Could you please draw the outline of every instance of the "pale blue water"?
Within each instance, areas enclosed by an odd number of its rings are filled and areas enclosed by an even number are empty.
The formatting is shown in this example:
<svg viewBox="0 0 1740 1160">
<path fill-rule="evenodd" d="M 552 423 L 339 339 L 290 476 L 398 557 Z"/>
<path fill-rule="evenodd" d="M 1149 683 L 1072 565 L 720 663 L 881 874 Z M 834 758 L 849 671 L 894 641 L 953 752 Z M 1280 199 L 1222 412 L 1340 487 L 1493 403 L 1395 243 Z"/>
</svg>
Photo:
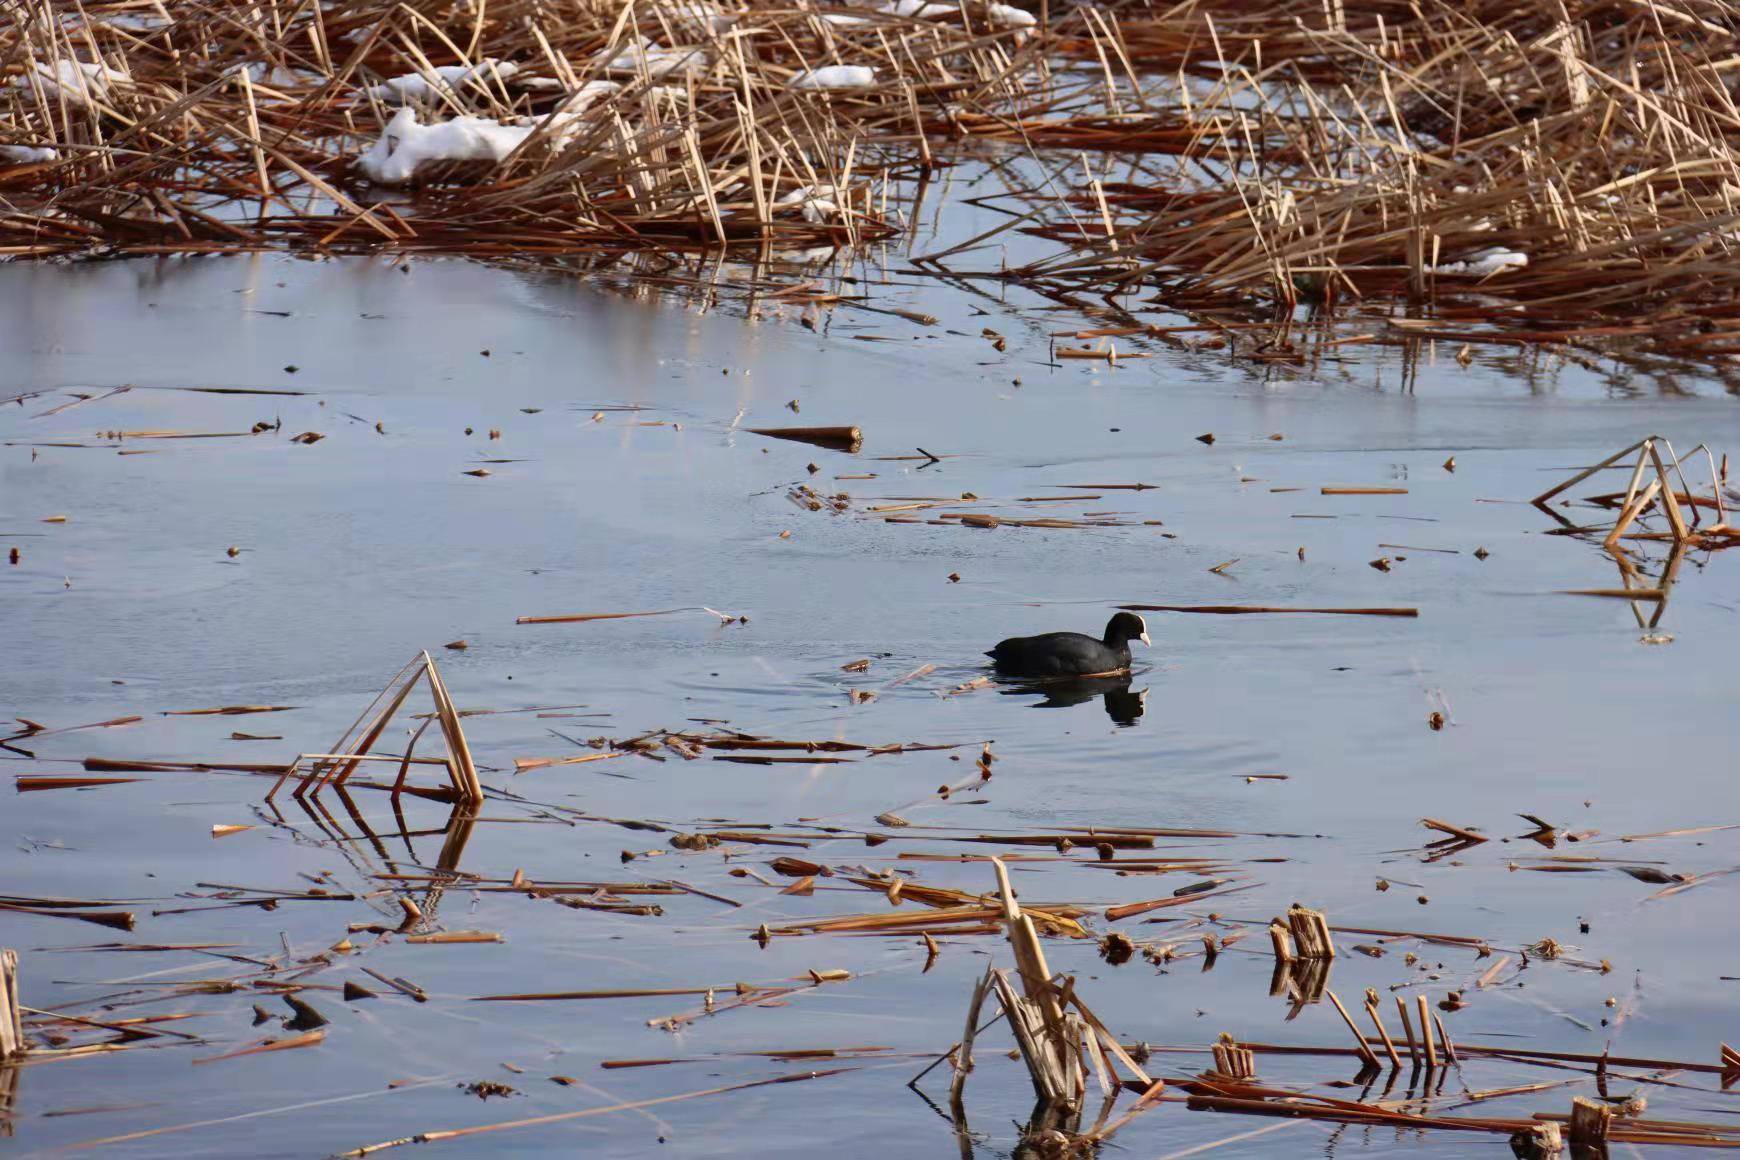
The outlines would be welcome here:
<svg viewBox="0 0 1740 1160">
<path fill-rule="evenodd" d="M 71 773 L 86 755 L 262 762 L 325 749 L 408 657 L 430 648 L 462 708 L 583 707 L 467 720 L 485 781 L 526 797 L 613 818 L 870 827 L 878 813 L 989 834 L 1097 824 L 1284 832 L 1301 838 L 1160 839 L 1173 852 L 1237 859 L 1250 892 L 1151 914 L 1265 920 L 1297 898 L 1349 925 L 1479 936 L 1511 949 L 1551 936 L 1612 974 L 1543 962 L 1445 1018 L 1459 1040 L 1709 1061 L 1734 1028 L 1733 878 L 1647 904 L 1654 887 L 1616 873 L 1530 873 L 1542 849 L 1510 840 L 1422 866 L 1422 815 L 1519 835 L 1524 811 L 1597 836 L 1557 850 L 1704 873 L 1740 863 L 1734 831 L 1624 844 L 1615 836 L 1740 822 L 1725 756 L 1738 738 L 1729 673 L 1740 614 L 1740 554 L 1690 553 L 1651 645 L 1624 602 L 1552 594 L 1620 583 L 1614 563 L 1519 500 L 1646 433 L 1740 449 L 1740 409 L 1715 380 L 1599 374 L 1541 353 L 1429 351 L 1405 388 L 1398 351 L 1355 347 L 1322 368 L 1270 366 L 1153 346 L 1150 360 L 1046 366 L 1047 334 L 1085 321 L 1012 292 L 1009 305 L 894 273 L 873 301 L 936 314 L 937 327 L 840 308 L 812 332 L 770 299 L 750 304 L 728 273 L 716 308 L 570 277 L 450 263 L 257 258 L 0 267 L 0 397 L 43 392 L 0 412 L 0 546 L 23 554 L 0 572 L 0 713 L 65 727 L 137 713 L 141 724 L 24 741 L 37 760 L 1 753 L 8 774 Z M 956 1039 L 973 977 L 1008 953 L 990 937 L 948 939 L 932 971 L 912 937 L 747 938 L 761 922 L 888 909 L 881 897 L 834 880 L 794 897 L 729 873 L 789 852 L 835 865 L 910 868 L 925 883 L 989 890 L 984 866 L 894 860 L 903 849 L 993 852 L 1000 847 L 857 841 L 621 860 L 665 837 L 492 801 L 460 867 L 492 878 L 679 879 L 745 904 L 675 896 L 656 919 L 577 911 L 509 894 L 448 891 L 438 920 L 504 933 L 500 946 L 363 946 L 308 982 L 375 984 L 358 964 L 415 981 L 432 1002 L 305 994 L 333 1020 L 321 1047 L 193 1066 L 275 1030 L 250 1026 L 258 993 L 185 997 L 110 1014 L 177 1011 L 207 1043 L 27 1067 L 19 1074 L 7 1150 L 24 1156 L 143 1129 L 221 1121 L 104 1148 L 114 1155 L 317 1156 L 409 1134 L 677 1094 L 818 1066 L 721 1053 L 872 1044 L 911 1054 L 828 1078 L 424 1146 L 420 1154 L 784 1155 L 1008 1155 L 1032 1096 L 1004 1032 L 989 1033 L 968 1090 L 969 1142 L 902 1085 Z M 161 773 L 133 785 L 7 796 L 0 873 L 6 894 L 144 898 L 132 936 L 70 921 L 0 913 L 0 943 L 22 951 L 24 1003 L 75 1010 L 148 984 L 243 974 L 240 964 L 195 953 L 53 953 L 92 942 L 227 943 L 246 956 L 313 955 L 394 908 L 390 898 L 152 916 L 200 881 L 291 889 L 323 870 L 360 895 L 387 862 L 433 864 L 441 835 L 397 841 L 384 797 L 357 795 L 384 843 L 329 843 L 299 810 L 275 828 L 255 812 L 266 782 L 239 775 Z M 1091 942 L 1047 941 L 1051 960 L 1125 1039 L 1202 1046 L 1223 1030 L 1257 1041 L 1343 1045 L 1348 1033 L 1324 1004 L 1286 1023 L 1260 928 L 1215 963 L 1104 965 Z M 1420 618 L 1151 616 L 1144 715 L 1122 728 L 1096 699 L 1061 709 L 994 688 L 941 696 L 980 674 L 981 651 L 1003 636 L 1060 628 L 1095 631 L 1122 602 L 1419 606 Z M 961 742 L 968 747 L 811 766 L 626 759 L 513 774 L 513 758 L 572 753 L 568 740 L 681 727 L 700 717 L 780 738 Z M 1119 511 L 1136 526 L 1066 530 L 890 524 L 862 509 L 912 496 L 1048 497 L 1070 483 L 1140 482 L 1159 489 L 1003 510 L 1024 516 Z M 481 993 L 766 982 L 834 967 L 855 978 L 667 1032 L 646 1021 L 699 1008 L 696 996 L 540 1004 L 470 1004 Z M 1222 1154 L 1507 1154 L 1503 1137 L 1293 1125 L 1222 1148 Z M 1491 965 L 1463 951 L 1398 944 L 1382 959 L 1344 953 L 1331 983 L 1347 1003 L 1423 976 L 1436 1000 Z M 1168 895 L 1191 876 L 1124 877 L 1082 866 L 1081 852 L 1016 874 L 1028 898 L 1103 905 Z M 1187 1112 L 1179 1102 L 1136 1119 L 1108 1147 L 1155 1158 L 1273 1122 Z M 859 456 L 752 436 L 745 426 L 861 425 Z M 691 604 L 749 616 L 727 627 L 705 614 L 517 627 L 520 615 L 653 610 Z M 1728 1115 L 1726 1095 L 1654 1087 L 1651 1115 L 1706 1120 Z M 1352 1074 L 1343 1059 L 1266 1058 L 1263 1078 L 1313 1084 Z M 1518 1116 L 1569 1109 L 1570 1088 L 1445 1114 Z M 105 430 L 245 431 L 262 420 L 282 429 L 230 439 L 108 441 Z M 1489 1061 L 1465 1069 L 1470 1089 L 1571 1077 Z M 796 482 L 853 496 L 853 514 L 802 511 L 784 496 Z M 939 800 L 988 739 L 1000 758 L 987 787 Z M 275 715 L 167 717 L 162 712 L 241 703 L 296 705 Z M 454 1085 L 496 1079 L 524 1094 L 484 1103 Z M 305 390 L 303 397 L 188 393 L 187 385 Z M 1332 484 L 1406 486 L 1402 496 L 1320 496 Z M 1610 1037 L 1604 999 L 1636 996 L 1636 1012 Z M 600 1060 L 672 1056 L 697 1062 L 605 1071 Z M 1192 933 L 1136 919 L 1113 925 L 1141 939 Z M 76 391 L 133 390 L 40 418 Z M 1154 1056 L 1161 1075 L 1199 1070 L 1202 1056 Z M 412 828 L 439 829 L 444 810 L 411 801 Z M 878 456 L 951 455 L 930 467 Z M 257 828 L 213 841 L 214 823 Z M 943 1068 L 925 1086 L 946 1105 Z"/>
</svg>

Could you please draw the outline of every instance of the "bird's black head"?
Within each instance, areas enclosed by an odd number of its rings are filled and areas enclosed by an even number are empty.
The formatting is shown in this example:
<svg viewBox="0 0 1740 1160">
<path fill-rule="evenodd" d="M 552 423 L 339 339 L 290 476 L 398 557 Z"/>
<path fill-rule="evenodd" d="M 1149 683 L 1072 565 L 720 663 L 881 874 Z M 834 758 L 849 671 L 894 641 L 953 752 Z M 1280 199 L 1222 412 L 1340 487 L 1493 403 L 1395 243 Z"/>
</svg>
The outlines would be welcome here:
<svg viewBox="0 0 1740 1160">
<path fill-rule="evenodd" d="M 1119 612 L 1111 618 L 1106 627 L 1103 643 L 1111 647 L 1125 646 L 1130 640 L 1139 640 L 1145 644 L 1151 644 L 1147 631 L 1145 621 L 1140 615 L 1128 612 Z"/>
</svg>

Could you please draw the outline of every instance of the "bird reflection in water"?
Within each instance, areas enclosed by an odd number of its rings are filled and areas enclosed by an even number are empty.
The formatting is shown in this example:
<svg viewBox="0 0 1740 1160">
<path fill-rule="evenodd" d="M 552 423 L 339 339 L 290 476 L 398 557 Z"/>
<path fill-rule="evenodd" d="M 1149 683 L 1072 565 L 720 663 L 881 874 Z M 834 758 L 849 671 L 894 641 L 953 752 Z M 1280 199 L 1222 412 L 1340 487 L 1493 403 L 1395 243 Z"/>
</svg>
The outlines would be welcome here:
<svg viewBox="0 0 1740 1160">
<path fill-rule="evenodd" d="M 1042 698 L 1033 708 L 1066 708 L 1102 698 L 1107 715 L 1120 727 L 1133 727 L 1144 714 L 1147 688 L 1132 690 L 1132 675 L 1128 672 L 1105 676 L 1019 682 L 1001 690 L 1004 695 L 1037 695 Z"/>
</svg>

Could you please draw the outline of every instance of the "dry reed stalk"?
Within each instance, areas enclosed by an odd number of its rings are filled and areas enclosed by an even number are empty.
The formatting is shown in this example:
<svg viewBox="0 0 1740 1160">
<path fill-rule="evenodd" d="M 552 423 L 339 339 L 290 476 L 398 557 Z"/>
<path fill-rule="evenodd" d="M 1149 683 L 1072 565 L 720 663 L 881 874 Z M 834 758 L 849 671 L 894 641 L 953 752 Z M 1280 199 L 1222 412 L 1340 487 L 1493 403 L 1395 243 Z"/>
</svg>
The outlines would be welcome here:
<svg viewBox="0 0 1740 1160">
<path fill-rule="evenodd" d="M 496 932 L 477 930 L 455 930 L 408 936 L 404 941 L 409 944 L 459 944 L 500 943 L 505 941 L 502 935 Z"/>
<path fill-rule="evenodd" d="M 1393 1068 L 1400 1068 L 1400 1057 L 1390 1036 L 1381 1018 L 1380 1006 L 1374 995 L 1368 995 L 1366 1010 L 1368 1017 L 1377 1030 Z"/>
<path fill-rule="evenodd" d="M 627 756 L 630 751 L 613 751 L 609 752 L 582 755 L 564 758 L 514 758 L 515 773 L 544 768 L 581 764 Z"/>
<path fill-rule="evenodd" d="M 1018 903 L 1004 863 L 993 857 L 992 862 L 1001 896 L 1001 915 L 1006 937 L 1014 956 L 1023 994 L 1017 995 L 1009 985 L 1005 972 L 995 972 L 993 983 L 1020 1048 L 1038 1097 L 1050 1106 L 1078 1106 L 1086 1085 L 1081 1060 L 1081 1022 L 1066 1017 L 1032 918 Z"/>
<path fill-rule="evenodd" d="M 1196 904 L 1206 899 L 1253 889 L 1256 884 L 1181 895 L 1171 895 L 1163 898 L 1111 907 L 1104 912 L 1108 921 L 1117 921 L 1156 910 Z M 1113 863 L 1096 863 L 1101 866 L 1111 865 L 1121 869 L 1129 869 L 1129 867 Z"/>
<path fill-rule="evenodd" d="M 1498 1045 L 1458 1043 L 1456 1047 L 1459 1057 L 1500 1059 L 1515 1062 L 1571 1063 L 1584 1065 L 1677 1070 L 1716 1075 L 1733 1070 L 1735 1066 L 1644 1057 L 1623 1057 L 1610 1055 L 1514 1048 Z M 1260 1054 L 1358 1056 L 1354 1048 L 1335 1046 L 1303 1046 L 1246 1042 L 1242 1044 Z M 1398 1008 L 1406 1009 L 1406 1001 L 1400 995 L 1396 997 Z M 1376 1037 L 1370 1037 L 1367 1044 L 1379 1043 Z"/>
<path fill-rule="evenodd" d="M 1326 989 L 1325 993 L 1355 1039 L 1359 1055 L 1363 1063 L 1373 1068 L 1379 1067 L 1378 1058 L 1367 1044 L 1364 1036 L 1334 992 Z"/>
<path fill-rule="evenodd" d="M 951 1105 L 960 1107 L 967 1078 L 974 1068 L 972 1050 L 979 1027 L 979 1019 L 986 999 L 994 989 L 993 969 L 988 966 L 986 972 L 976 981 L 968 1009 L 963 1034 L 953 1053 L 949 1057 L 952 1069 L 950 1092 Z"/>
<path fill-rule="evenodd" d="M 1408 1050 L 1410 1061 L 1416 1068 L 1420 1065 L 1421 1055 L 1416 1049 L 1412 1023 L 1407 1004 L 1403 996 L 1397 995 L 1395 1001 L 1403 1028 Z"/>
<path fill-rule="evenodd" d="M 432 694 L 435 698 L 438 717 L 451 755 L 456 764 L 454 780 L 462 804 L 471 808 L 481 805 L 484 795 L 458 715 L 432 657 L 425 651 L 422 656 Z"/>
<path fill-rule="evenodd" d="M 1432 1018 L 1437 1031 L 1439 1043 L 1442 1045 L 1447 1065 L 1459 1065 L 1455 1047 L 1447 1033 L 1442 1017 L 1433 1012 Z"/>
<path fill-rule="evenodd" d="M 704 611 L 718 616 L 727 621 L 739 619 L 735 616 L 717 612 L 703 606 L 686 606 L 681 608 L 644 612 L 620 613 L 592 613 L 534 616 L 523 616 L 516 618 L 515 624 L 579 623 L 604 620 L 657 616 L 686 611 Z"/>
<path fill-rule="evenodd" d="M 852 916 L 796 922 L 773 928 L 773 933 L 782 934 L 815 933 L 849 933 L 916 934 L 925 931 L 957 933 L 993 933 L 1001 913 L 995 906 L 953 908 L 919 914 L 887 914 Z"/>
<path fill-rule="evenodd" d="M 1291 1097 L 1295 1094 L 1277 1089 L 1249 1089 L 1264 1093 L 1273 1092 L 1274 1098 L 1224 1096 L 1192 1092 L 1185 1105 L 1191 1109 L 1239 1112 L 1247 1114 L 1304 1118 L 1326 1122 L 1438 1129 L 1510 1134 L 1532 1125 L 1524 1121 L 1414 1115 L 1356 1101 L 1337 1101 L 1321 1106 L 1301 1102 Z"/>
<path fill-rule="evenodd" d="M 405 785 L 410 765 L 439 765 L 447 771 L 452 788 L 441 795 L 473 810 L 482 803 L 484 795 L 459 717 L 432 658 L 425 650 L 397 674 L 327 753 L 302 754 L 282 771 L 264 800 L 271 802 L 280 788 L 308 761 L 308 769 L 293 795 L 299 799 L 315 798 L 328 785 L 343 789 L 359 766 L 366 762 L 397 762 L 400 767 L 397 781 L 390 788 L 395 798 L 403 791 L 427 796 L 432 792 Z M 368 751 L 384 733 L 419 681 L 426 681 L 435 707 L 431 719 L 440 724 L 448 752 L 445 758 L 417 758 L 411 754 L 429 720 L 415 732 L 404 754 L 375 754 Z"/>
<path fill-rule="evenodd" d="M 1513 960 L 1511 955 L 1506 954 L 1498 959 L 1482 973 L 1475 983 L 1476 989 L 1483 989 L 1491 984 Z"/>
<path fill-rule="evenodd" d="M 1722 547 L 1733 537 L 1725 522 L 1727 512 L 1721 500 L 1722 486 L 1710 451 L 1703 443 L 1684 456 L 1675 456 L 1671 443 L 1659 435 L 1650 435 L 1578 472 L 1534 498 L 1533 503 L 1547 511 L 1547 502 L 1584 480 L 1636 453 L 1628 485 L 1623 495 L 1595 497 L 1595 502 L 1619 502 L 1620 510 L 1602 545 L 1611 552 L 1634 523 L 1653 505 L 1659 507 L 1669 523 L 1667 533 L 1641 533 L 1647 537 L 1668 539 L 1677 545 L 1713 542 Z M 1702 450 L 1711 473 L 1712 496 L 1702 497 L 1692 491 L 1681 465 Z M 1711 507 L 1717 511 L 1717 523 L 1701 527 L 1700 508 Z M 1665 598 L 1665 581 L 1663 589 L 1638 589 L 1637 599 Z M 1646 473 L 1653 477 L 1641 489 Z M 1597 590 L 1581 590 L 1586 594 L 1597 594 Z M 1681 506 L 1690 511 L 1690 522 Z"/>
<path fill-rule="evenodd" d="M 324 1030 L 315 1030 L 285 1039 L 264 1041 L 260 1043 L 218 1055 L 194 1059 L 190 1062 L 196 1065 L 205 1064 L 260 1054 L 314 1046 L 322 1042 L 326 1036 Z"/>
<path fill-rule="evenodd" d="M 88 777 L 45 775 L 18 775 L 15 779 L 15 788 L 19 793 L 63 789 L 78 789 L 132 783 L 147 779 L 118 777 Z"/>
<path fill-rule="evenodd" d="M 1320 494 L 1328 496 L 1360 495 L 1364 496 L 1409 494 L 1408 488 L 1385 487 L 1325 486 L 1320 488 Z"/>
<path fill-rule="evenodd" d="M 1432 1023 L 1427 998 L 1420 994 L 1416 999 L 1419 1028 L 1426 1061 L 1427 1069 L 1435 1069 L 1438 1065 L 1438 1054 L 1434 1043 Z"/>
</svg>

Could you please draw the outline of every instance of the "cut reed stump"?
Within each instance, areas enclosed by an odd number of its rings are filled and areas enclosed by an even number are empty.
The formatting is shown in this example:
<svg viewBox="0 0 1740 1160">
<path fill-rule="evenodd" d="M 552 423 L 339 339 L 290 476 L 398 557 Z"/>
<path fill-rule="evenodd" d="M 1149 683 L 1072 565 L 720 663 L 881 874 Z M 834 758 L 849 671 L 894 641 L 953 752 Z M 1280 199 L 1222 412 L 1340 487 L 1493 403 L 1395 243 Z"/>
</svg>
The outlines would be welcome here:
<svg viewBox="0 0 1740 1160">
<path fill-rule="evenodd" d="M 1255 1075 L 1255 1053 L 1238 1045 L 1235 1039 L 1228 1033 L 1222 1032 L 1212 1048 L 1215 1075 L 1226 1079 L 1243 1081 L 1252 1079 Z"/>
<path fill-rule="evenodd" d="M 18 955 L 13 949 L 0 949 L 0 1061 L 17 1058 L 25 1053 L 27 1046 L 22 1027 L 22 1010 L 18 995 L 17 972 Z"/>
<path fill-rule="evenodd" d="M 1554 1160 L 1560 1155 L 1563 1145 L 1562 1131 L 1559 1123 L 1547 1122 L 1519 1129 L 1510 1136 L 1510 1147 L 1517 1160 Z"/>
<path fill-rule="evenodd" d="M 1299 958 L 1288 926 L 1278 917 L 1271 921 L 1268 930 L 1277 964 L 1291 964 Z"/>
<path fill-rule="evenodd" d="M 1574 1097 L 1569 1130 L 1571 1160 L 1606 1160 L 1609 1154 L 1608 1137 L 1614 1110 L 1606 1103 L 1584 1097 Z"/>
<path fill-rule="evenodd" d="M 1297 958 L 1305 960 L 1332 960 L 1337 956 L 1329 926 L 1322 912 L 1310 909 L 1295 902 L 1287 911 L 1287 922 L 1297 949 Z"/>
</svg>

